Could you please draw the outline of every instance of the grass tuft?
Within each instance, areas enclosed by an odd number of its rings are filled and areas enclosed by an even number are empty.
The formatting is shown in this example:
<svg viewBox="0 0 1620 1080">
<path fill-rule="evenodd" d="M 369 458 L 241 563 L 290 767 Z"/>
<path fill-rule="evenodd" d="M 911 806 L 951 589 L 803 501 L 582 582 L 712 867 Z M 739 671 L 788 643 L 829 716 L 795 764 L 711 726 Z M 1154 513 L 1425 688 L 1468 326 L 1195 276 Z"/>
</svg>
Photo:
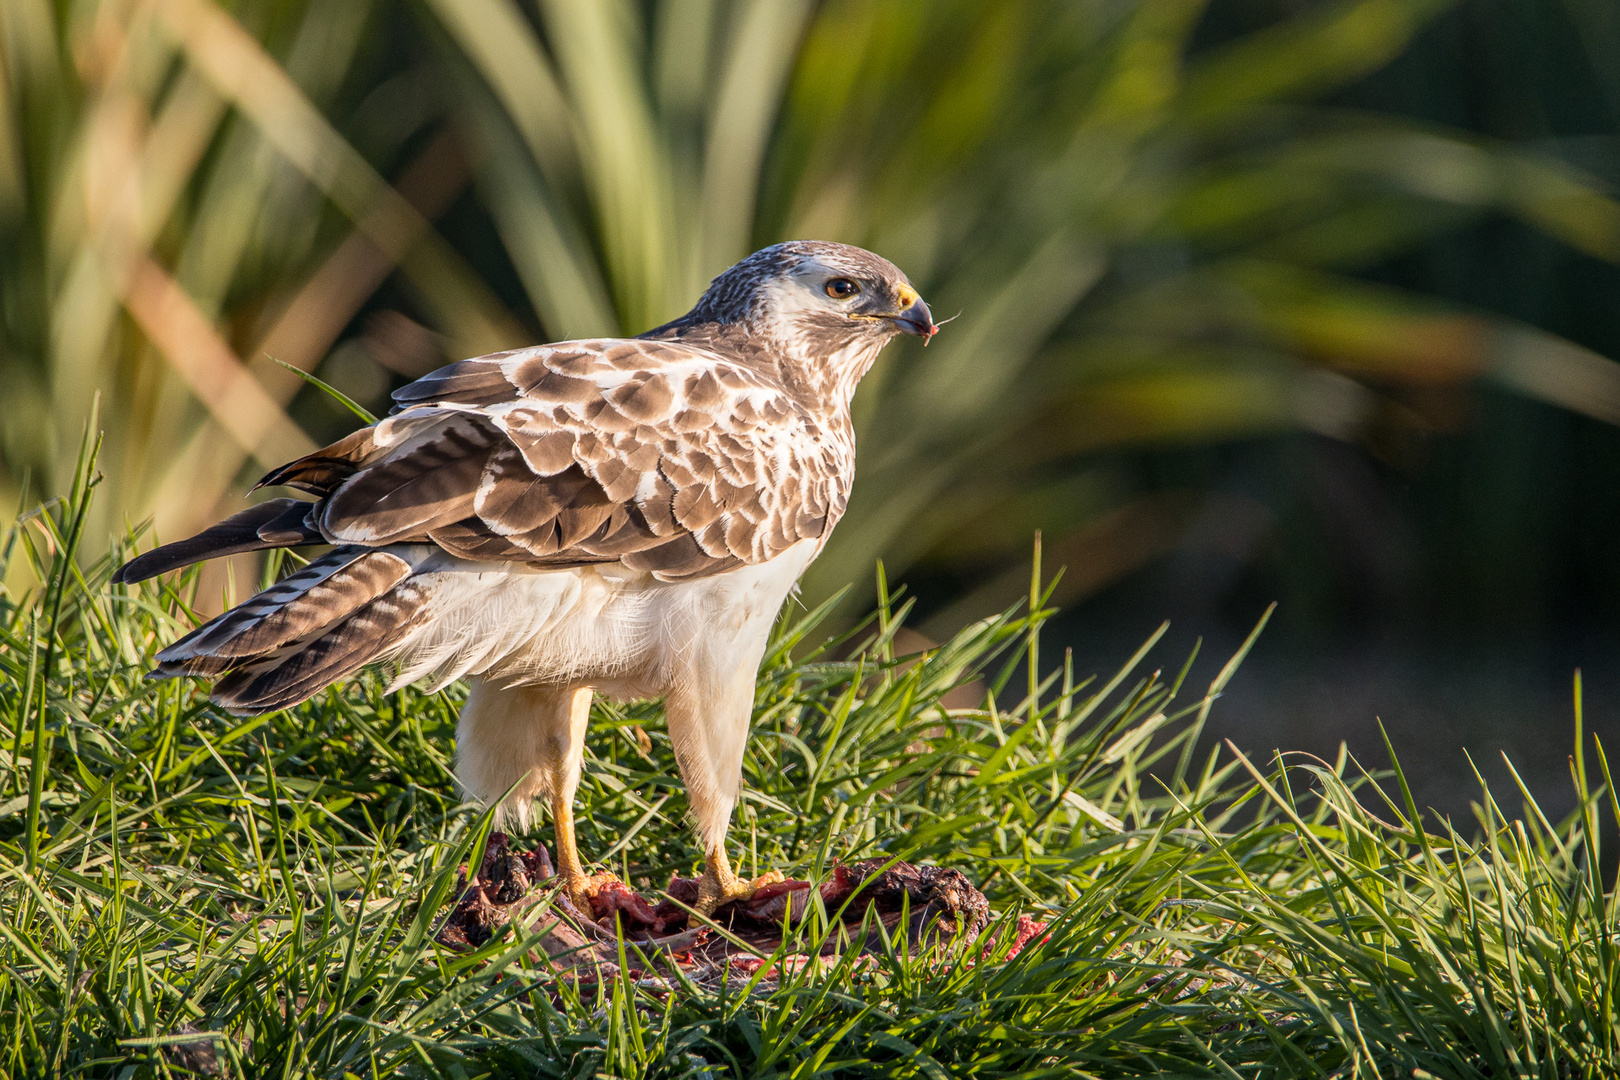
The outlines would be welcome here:
<svg viewBox="0 0 1620 1080">
<path fill-rule="evenodd" d="M 154 651 L 193 623 L 195 577 L 130 587 L 107 585 L 116 555 L 85 564 L 73 558 L 93 486 L 94 445 L 86 444 L 74 496 L 23 516 L 0 547 L 45 586 L 0 603 L 0 1073 L 113 1075 L 526 1076 L 798 1076 L 1599 1077 L 1616 1072 L 1617 899 L 1598 874 L 1600 817 L 1620 818 L 1604 747 L 1577 734 L 1575 813 L 1553 823 L 1521 784 L 1516 817 L 1482 780 L 1477 823 L 1436 825 L 1414 802 L 1398 764 L 1376 777 L 1347 756 L 1256 762 L 1233 747 L 1197 753 L 1197 736 L 1234 664 L 1202 695 L 1150 669 L 1157 636 L 1110 678 L 1077 683 L 1069 664 L 1049 670 L 1038 654 L 1048 586 L 1035 577 L 1028 601 L 919 655 L 894 652 L 908 605 L 880 579 L 875 618 L 838 640 L 820 641 L 826 607 L 785 615 L 763 668 L 734 839 L 748 874 L 771 867 L 818 879 L 837 861 L 879 856 L 952 865 L 983 885 L 997 914 L 981 938 L 950 957 L 911 953 L 902 941 L 868 961 L 807 964 L 780 978 L 669 992 L 624 977 L 591 987 L 551 980 L 516 926 L 463 956 L 437 947 L 432 931 L 488 832 L 488 818 L 458 800 L 449 765 L 458 692 L 387 694 L 369 672 L 297 709 L 244 720 L 211 707 L 197 684 L 142 680 Z M 646 891 L 700 863 L 658 705 L 597 706 L 581 803 L 581 846 Z M 1049 935 L 1010 955 L 1018 915 L 1047 920 Z M 946 708 L 946 693 L 978 679 L 987 690 L 982 708 Z"/>
</svg>

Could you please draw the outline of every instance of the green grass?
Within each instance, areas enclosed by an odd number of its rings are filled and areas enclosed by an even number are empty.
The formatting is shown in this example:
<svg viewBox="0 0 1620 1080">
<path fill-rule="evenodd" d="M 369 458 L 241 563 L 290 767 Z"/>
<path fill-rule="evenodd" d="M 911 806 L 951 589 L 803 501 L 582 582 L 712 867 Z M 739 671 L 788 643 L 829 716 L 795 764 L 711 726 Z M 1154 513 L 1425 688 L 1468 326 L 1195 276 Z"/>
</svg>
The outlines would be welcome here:
<svg viewBox="0 0 1620 1080">
<path fill-rule="evenodd" d="M 818 643 L 818 612 L 788 611 L 764 666 L 734 841 L 745 865 L 819 877 L 833 861 L 879 854 L 955 866 L 983 885 L 997 914 L 986 939 L 946 957 L 897 950 L 864 967 L 812 967 L 772 987 L 740 980 L 717 993 L 617 981 L 574 989 L 548 978 L 510 926 L 474 955 L 448 954 L 432 941 L 463 864 L 488 831 L 487 819 L 458 800 L 449 767 L 457 694 L 385 693 L 369 673 L 294 710 L 242 721 L 209 707 L 198 685 L 142 681 L 153 652 L 193 622 L 185 578 L 136 589 L 106 586 L 111 560 L 75 561 L 91 486 L 25 518 L 3 540 L 3 558 L 29 562 L 43 587 L 0 602 L 0 1075 L 180 1075 L 189 1057 L 174 1044 L 208 1042 L 226 1076 L 957 1076 L 1554 1077 L 1614 1075 L 1617 904 L 1596 871 L 1598 816 L 1619 814 L 1601 747 L 1573 758 L 1580 810 L 1551 823 L 1522 790 L 1516 819 L 1482 786 L 1477 823 L 1425 828 L 1397 772 L 1378 785 L 1352 760 L 1255 762 L 1230 749 L 1195 754 L 1195 738 L 1239 656 L 1206 691 L 1154 670 L 1154 639 L 1112 676 L 1087 682 L 1038 658 L 1043 599 L 974 626 L 924 656 L 895 657 L 890 643 L 907 606 L 888 596 L 874 620 L 837 648 Z M 580 805 L 584 848 L 646 890 L 699 862 L 657 705 L 597 709 Z M 1022 911 L 1051 921 L 1051 938 L 1007 959 L 1009 921 Z M 983 709 L 943 709 L 941 695 L 976 677 L 990 691 Z"/>
</svg>

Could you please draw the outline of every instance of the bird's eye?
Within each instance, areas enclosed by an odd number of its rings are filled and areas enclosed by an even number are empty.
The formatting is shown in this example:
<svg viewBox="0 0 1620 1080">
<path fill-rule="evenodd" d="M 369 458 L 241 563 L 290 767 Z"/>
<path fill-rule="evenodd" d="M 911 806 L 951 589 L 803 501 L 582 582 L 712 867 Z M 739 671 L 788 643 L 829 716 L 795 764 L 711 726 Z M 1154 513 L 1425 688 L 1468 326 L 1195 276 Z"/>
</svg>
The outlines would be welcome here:
<svg viewBox="0 0 1620 1080">
<path fill-rule="evenodd" d="M 833 278 L 826 283 L 825 290 L 830 297 L 837 299 L 847 299 L 856 295 L 860 290 L 860 284 L 848 278 Z"/>
</svg>

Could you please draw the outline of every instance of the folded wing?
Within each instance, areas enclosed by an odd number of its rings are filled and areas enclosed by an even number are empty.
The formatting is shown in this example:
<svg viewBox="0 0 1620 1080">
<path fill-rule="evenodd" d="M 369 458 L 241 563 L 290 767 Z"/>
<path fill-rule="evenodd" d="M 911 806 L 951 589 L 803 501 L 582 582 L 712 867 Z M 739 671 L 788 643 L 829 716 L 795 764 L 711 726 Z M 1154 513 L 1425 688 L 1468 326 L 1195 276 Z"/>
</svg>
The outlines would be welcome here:
<svg viewBox="0 0 1620 1080">
<path fill-rule="evenodd" d="M 164 650 L 156 675 L 222 676 L 213 696 L 235 711 L 252 713 L 291 705 L 369 662 L 398 652 L 433 616 L 433 573 L 444 558 L 544 569 L 615 563 L 676 582 L 770 560 L 802 540 L 823 537 L 845 508 L 847 432 L 825 430 L 784 391 L 750 370 L 706 352 L 666 341 L 608 340 L 536 348 L 454 363 L 398 391 L 393 415 L 267 475 L 260 486 L 288 486 L 315 499 L 274 499 L 250 508 L 187 540 L 157 548 L 120 568 L 114 580 L 131 583 L 202 559 L 259 549 L 329 543 L 335 550 Z"/>
<path fill-rule="evenodd" d="M 369 445 L 334 446 L 280 471 L 270 482 L 328 483 L 317 519 L 323 534 L 335 544 L 432 543 L 461 558 L 554 567 L 616 561 L 673 581 L 771 559 L 800 540 L 823 535 L 844 505 L 834 446 L 787 394 L 743 368 L 668 342 L 612 341 L 540 348 L 453 364 L 395 393 L 400 409 L 371 430 Z M 334 461 L 353 461 L 352 470 L 334 467 Z"/>
</svg>

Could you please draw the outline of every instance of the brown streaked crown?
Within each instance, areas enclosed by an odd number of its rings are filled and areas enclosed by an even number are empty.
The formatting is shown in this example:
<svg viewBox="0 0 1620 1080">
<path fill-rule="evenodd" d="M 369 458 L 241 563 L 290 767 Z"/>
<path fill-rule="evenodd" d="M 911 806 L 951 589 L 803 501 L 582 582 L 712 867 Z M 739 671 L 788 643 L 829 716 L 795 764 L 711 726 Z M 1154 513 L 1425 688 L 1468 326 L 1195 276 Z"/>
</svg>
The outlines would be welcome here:
<svg viewBox="0 0 1620 1080">
<path fill-rule="evenodd" d="M 813 262 L 856 279 L 888 286 L 867 296 L 897 304 L 900 287 L 910 285 L 904 274 L 893 263 L 864 249 L 828 241 L 786 241 L 757 251 L 716 277 L 689 313 L 675 322 L 689 324 L 707 322 L 726 324 L 757 320 L 770 297 L 767 286 L 789 279 Z"/>
</svg>

